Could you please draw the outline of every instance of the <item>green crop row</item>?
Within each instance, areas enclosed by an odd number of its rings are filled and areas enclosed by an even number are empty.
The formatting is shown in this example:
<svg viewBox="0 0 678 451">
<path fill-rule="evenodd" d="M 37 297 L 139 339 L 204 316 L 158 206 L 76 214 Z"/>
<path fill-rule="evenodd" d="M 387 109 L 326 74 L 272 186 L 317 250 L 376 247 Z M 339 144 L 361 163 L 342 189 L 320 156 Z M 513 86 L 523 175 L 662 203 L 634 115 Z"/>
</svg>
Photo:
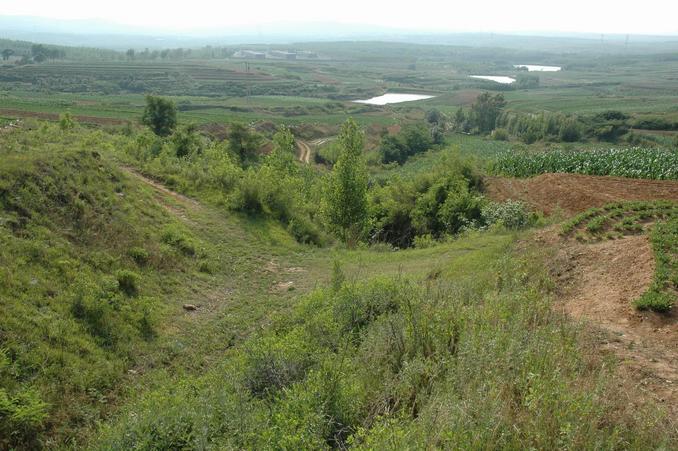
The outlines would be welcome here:
<svg viewBox="0 0 678 451">
<path fill-rule="evenodd" d="M 591 175 L 612 176 L 647 179 L 678 179 L 678 152 L 659 148 L 645 148 L 633 147 L 620 149 L 604 149 L 580 151 L 557 150 L 538 153 L 507 153 L 500 156 L 493 166 L 493 170 L 500 174 L 517 177 L 527 177 L 545 173 L 574 173 Z"/>
<path fill-rule="evenodd" d="M 612 203 L 600 208 L 592 208 L 574 217 L 562 225 L 561 235 L 569 235 L 576 231 L 576 238 L 583 241 L 596 240 L 603 238 L 615 239 L 625 235 L 641 233 L 654 223 L 650 236 L 656 262 L 656 268 L 652 284 L 649 288 L 634 304 L 638 310 L 653 310 L 659 312 L 669 312 L 675 303 L 678 291 L 678 204 L 668 201 L 643 202 L 642 201 Z"/>
</svg>

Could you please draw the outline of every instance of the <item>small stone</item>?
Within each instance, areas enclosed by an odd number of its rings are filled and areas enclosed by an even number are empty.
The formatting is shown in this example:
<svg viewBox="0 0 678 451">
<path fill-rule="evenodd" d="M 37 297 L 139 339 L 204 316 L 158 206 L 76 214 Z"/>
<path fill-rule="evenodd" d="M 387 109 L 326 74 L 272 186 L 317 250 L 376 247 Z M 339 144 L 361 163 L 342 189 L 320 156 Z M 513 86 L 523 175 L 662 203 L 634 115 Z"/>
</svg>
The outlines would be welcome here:
<svg viewBox="0 0 678 451">
<path fill-rule="evenodd" d="M 192 304 L 184 304 L 183 307 L 184 310 L 189 311 L 193 311 L 197 310 L 197 306 Z"/>
</svg>

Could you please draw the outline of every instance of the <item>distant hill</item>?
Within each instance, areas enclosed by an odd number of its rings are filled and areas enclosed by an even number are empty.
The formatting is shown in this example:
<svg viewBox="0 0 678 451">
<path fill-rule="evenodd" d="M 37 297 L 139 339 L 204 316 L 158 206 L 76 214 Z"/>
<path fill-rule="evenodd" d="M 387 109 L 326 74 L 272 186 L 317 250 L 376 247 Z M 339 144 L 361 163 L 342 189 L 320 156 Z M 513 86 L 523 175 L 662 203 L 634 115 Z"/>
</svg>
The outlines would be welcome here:
<svg viewBox="0 0 678 451">
<path fill-rule="evenodd" d="M 460 45 L 478 47 L 500 47 L 529 50 L 534 49 L 561 51 L 578 51 L 590 49 L 610 51 L 657 51 L 658 46 L 669 51 L 678 50 L 678 36 L 656 36 L 634 35 L 629 36 L 620 34 L 603 35 L 590 33 L 480 33 L 444 33 L 352 24 L 343 24 L 330 22 L 304 23 L 285 22 L 261 24 L 255 27 L 247 26 L 223 28 L 197 29 L 181 32 L 159 28 L 145 28 L 123 25 L 101 20 L 66 20 L 27 16 L 0 16 L 0 38 L 23 40 L 55 45 L 84 46 L 120 50 L 130 48 L 190 48 L 208 45 L 251 44 L 276 44 L 296 42 L 329 41 L 383 41 L 428 44 Z"/>
</svg>

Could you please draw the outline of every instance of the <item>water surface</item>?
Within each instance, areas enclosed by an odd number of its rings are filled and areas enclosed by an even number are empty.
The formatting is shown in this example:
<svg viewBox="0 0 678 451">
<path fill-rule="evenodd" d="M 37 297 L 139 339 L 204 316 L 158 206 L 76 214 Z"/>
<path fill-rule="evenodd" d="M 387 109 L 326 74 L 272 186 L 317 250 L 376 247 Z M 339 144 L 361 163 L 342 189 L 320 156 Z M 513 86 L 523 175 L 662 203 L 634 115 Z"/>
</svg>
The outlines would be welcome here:
<svg viewBox="0 0 678 451">
<path fill-rule="evenodd" d="M 536 65 L 520 64 L 518 65 L 514 65 L 515 68 L 525 68 L 529 71 L 553 72 L 560 71 L 562 68 L 558 66 L 550 66 Z"/>
<path fill-rule="evenodd" d="M 487 80 L 492 81 L 503 84 L 510 84 L 515 82 L 516 80 L 513 78 L 506 76 L 494 76 L 474 75 L 470 75 L 471 79 L 472 78 Z"/>
<path fill-rule="evenodd" d="M 364 100 L 357 100 L 353 102 L 374 105 L 382 105 L 427 99 L 435 97 L 430 95 L 413 94 L 397 93 L 388 93 L 383 95 Z"/>
</svg>

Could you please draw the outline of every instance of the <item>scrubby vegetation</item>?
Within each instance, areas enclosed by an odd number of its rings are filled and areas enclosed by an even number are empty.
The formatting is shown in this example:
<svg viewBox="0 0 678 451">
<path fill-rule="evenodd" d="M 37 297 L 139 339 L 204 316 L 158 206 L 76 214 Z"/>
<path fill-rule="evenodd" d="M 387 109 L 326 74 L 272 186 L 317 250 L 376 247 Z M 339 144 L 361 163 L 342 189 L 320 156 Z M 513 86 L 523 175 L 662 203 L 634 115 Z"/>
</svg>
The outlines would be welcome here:
<svg viewBox="0 0 678 451">
<path fill-rule="evenodd" d="M 291 316 L 277 319 L 273 327 L 232 352 L 218 369 L 201 378 L 149 394 L 104 430 L 98 449 L 207 448 L 382 449 L 431 447 L 550 448 L 563 446 L 625 448 L 664 445 L 663 434 L 654 432 L 648 417 L 617 416 L 613 426 L 607 420 L 623 401 L 607 394 L 606 373 L 591 369 L 591 362 L 577 352 L 576 332 L 551 311 L 548 300 L 548 280 L 534 260 L 530 263 L 501 249 L 488 260 L 486 271 L 422 285 L 413 280 L 378 278 L 364 283 L 342 282 L 340 272 L 333 288 L 318 290 L 302 299 Z"/>
<path fill-rule="evenodd" d="M 89 401 L 103 397 L 121 377 L 123 368 L 132 365 L 138 355 L 151 344 L 157 316 L 165 309 L 161 300 L 163 276 L 177 269 L 188 270 L 194 263 L 163 244 L 156 227 L 173 223 L 160 208 L 128 182 L 125 176 L 95 149 L 101 144 L 101 133 L 63 132 L 55 126 L 42 125 L 38 130 L 3 137 L 0 155 L 3 163 L 0 179 L 0 291 L 2 302 L 0 321 L 0 432 L 0 447 L 37 447 L 41 442 L 41 432 L 47 428 L 57 436 L 71 424 L 86 424 L 97 420 L 104 405 Z"/>
<path fill-rule="evenodd" d="M 567 49 L 458 47 L 393 43 L 295 43 L 313 60 L 245 60 L 228 47 L 111 51 L 0 40 L 3 56 L 0 78 L 0 387 L 0 449 L 658 449 L 675 449 L 678 438 L 670 405 L 650 399 L 626 366 L 598 346 L 606 330 L 573 323 L 561 313 L 559 279 L 547 272 L 561 243 L 587 249 L 587 243 L 648 232 L 657 262 L 653 283 L 634 306 L 660 313 L 643 315 L 671 324 L 678 286 L 678 206 L 673 202 L 623 202 L 592 209 L 560 223 L 563 210 L 546 218 L 515 188 L 510 196 L 495 195 L 489 172 L 521 178 L 553 171 L 678 181 L 676 129 L 673 44 L 665 43 L 642 55 L 590 52 L 584 57 Z M 382 106 L 353 103 L 355 99 L 409 90 L 434 96 L 427 100 Z M 563 64 L 563 72 L 536 75 L 513 67 L 513 61 Z M 513 87 L 468 78 L 471 73 L 505 73 L 518 79 Z M 552 229 L 533 229 L 559 221 L 565 240 L 554 245 Z M 595 150 L 599 142 L 621 142 L 633 147 Z M 620 335 L 603 343 L 626 346 Z M 285 46 L 242 48 L 281 51 Z M 609 71 L 610 79 L 590 80 Z"/>
</svg>

